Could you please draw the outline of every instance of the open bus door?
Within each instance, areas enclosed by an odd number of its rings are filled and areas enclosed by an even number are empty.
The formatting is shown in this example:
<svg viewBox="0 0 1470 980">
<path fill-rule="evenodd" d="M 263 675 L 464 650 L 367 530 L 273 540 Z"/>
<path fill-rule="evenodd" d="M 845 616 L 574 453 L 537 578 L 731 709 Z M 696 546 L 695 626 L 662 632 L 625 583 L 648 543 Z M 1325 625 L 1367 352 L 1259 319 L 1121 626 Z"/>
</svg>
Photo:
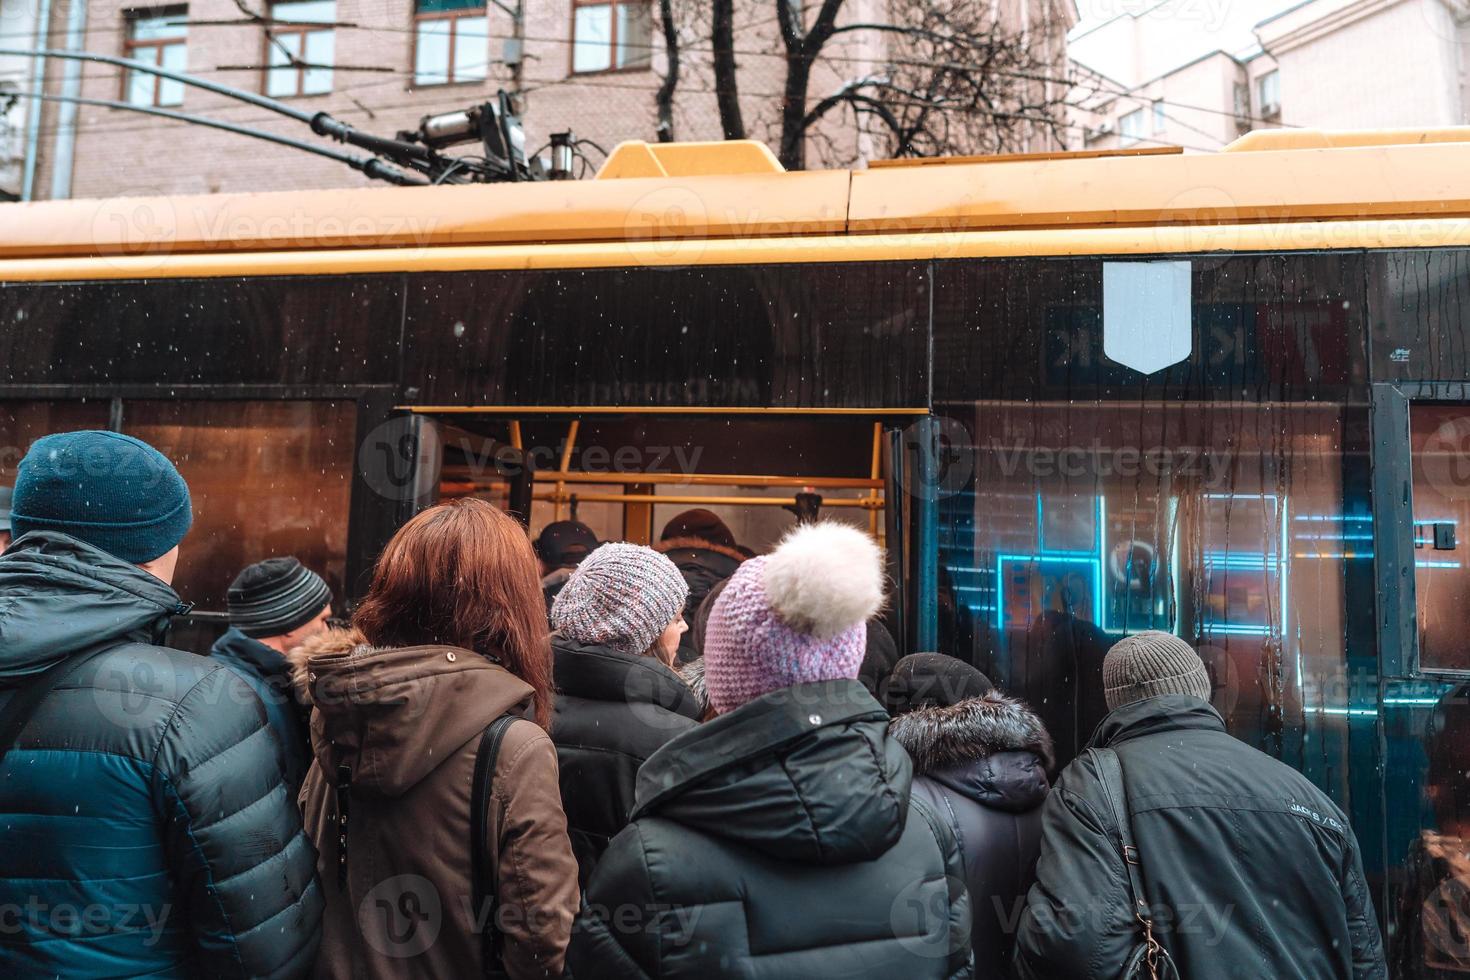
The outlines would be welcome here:
<svg viewBox="0 0 1470 980">
<path fill-rule="evenodd" d="M 435 502 L 471 495 L 492 501 L 520 518 L 533 536 L 553 520 L 577 519 L 591 526 L 599 539 L 656 544 L 668 520 L 691 507 L 711 510 L 729 525 L 739 544 L 756 554 L 768 551 L 820 499 L 817 516 L 860 526 L 888 548 L 891 599 L 883 616 L 902 653 L 935 649 L 933 582 L 934 493 L 922 491 L 928 458 L 926 415 L 916 410 L 814 410 L 508 406 L 481 408 L 415 408 L 408 429 L 417 466 L 411 502 L 402 519 Z"/>
</svg>

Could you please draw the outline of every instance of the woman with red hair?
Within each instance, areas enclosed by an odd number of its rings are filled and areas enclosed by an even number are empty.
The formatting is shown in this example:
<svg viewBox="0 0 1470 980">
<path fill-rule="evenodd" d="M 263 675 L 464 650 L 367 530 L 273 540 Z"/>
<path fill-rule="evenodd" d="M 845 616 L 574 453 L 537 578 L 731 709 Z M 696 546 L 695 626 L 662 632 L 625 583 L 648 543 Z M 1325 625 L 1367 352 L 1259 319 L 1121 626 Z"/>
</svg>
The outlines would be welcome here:
<svg viewBox="0 0 1470 980">
<path fill-rule="evenodd" d="M 517 522 L 482 500 L 463 499 L 421 512 L 394 535 L 377 564 L 370 590 L 352 618 L 359 635 L 307 661 L 315 760 L 301 795 L 307 827 L 316 844 L 327 906 L 317 977 L 482 976 L 502 970 L 514 980 L 559 977 L 578 897 L 577 874 L 561 805 L 555 749 L 545 732 L 552 706 L 551 663 L 538 570 L 529 540 Z"/>
</svg>

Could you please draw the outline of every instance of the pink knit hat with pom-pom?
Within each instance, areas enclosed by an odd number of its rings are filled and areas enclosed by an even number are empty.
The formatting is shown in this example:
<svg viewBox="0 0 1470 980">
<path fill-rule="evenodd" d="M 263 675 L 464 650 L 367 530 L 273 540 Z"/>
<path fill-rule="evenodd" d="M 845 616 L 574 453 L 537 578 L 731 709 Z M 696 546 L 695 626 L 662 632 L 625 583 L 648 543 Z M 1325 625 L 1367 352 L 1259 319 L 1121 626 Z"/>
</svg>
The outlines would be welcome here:
<svg viewBox="0 0 1470 980">
<path fill-rule="evenodd" d="M 866 649 L 866 621 L 880 609 L 883 599 L 882 553 L 871 537 L 849 526 L 831 522 L 799 526 L 768 556 L 747 560 L 732 576 L 711 611 L 704 646 L 705 676 L 711 704 L 720 713 L 728 712 L 761 695 L 798 684 L 828 680 L 857 678 Z"/>
</svg>

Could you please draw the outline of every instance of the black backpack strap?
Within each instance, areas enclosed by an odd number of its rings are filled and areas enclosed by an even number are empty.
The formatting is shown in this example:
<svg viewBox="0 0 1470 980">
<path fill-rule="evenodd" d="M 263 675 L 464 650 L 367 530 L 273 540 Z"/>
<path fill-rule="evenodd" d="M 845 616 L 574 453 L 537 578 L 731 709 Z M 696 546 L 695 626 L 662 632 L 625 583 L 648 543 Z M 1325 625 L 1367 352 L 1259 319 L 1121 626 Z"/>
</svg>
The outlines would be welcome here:
<svg viewBox="0 0 1470 980">
<path fill-rule="evenodd" d="M 507 714 L 493 722 L 484 730 L 479 742 L 473 775 L 471 805 L 471 841 L 472 913 L 481 923 L 482 956 L 485 975 L 490 976 L 503 975 L 502 958 L 503 936 L 498 924 L 497 891 L 490 861 L 489 822 L 492 783 L 501 744 L 516 716 Z"/>
<path fill-rule="evenodd" d="M 75 654 L 53 665 L 19 687 L 0 713 L 0 763 L 14 745 L 22 731 L 40 705 L 53 689 L 88 662 L 121 644 L 110 642 L 79 654 Z"/>
<path fill-rule="evenodd" d="M 1114 822 L 1117 840 L 1124 863 L 1135 913 L 1146 928 L 1152 928 L 1151 912 L 1145 896 L 1141 875 L 1139 852 L 1133 837 L 1131 823 L 1126 804 L 1126 792 L 1120 760 L 1114 750 L 1106 748 L 1090 748 L 1087 752 L 1092 758 Z"/>
</svg>

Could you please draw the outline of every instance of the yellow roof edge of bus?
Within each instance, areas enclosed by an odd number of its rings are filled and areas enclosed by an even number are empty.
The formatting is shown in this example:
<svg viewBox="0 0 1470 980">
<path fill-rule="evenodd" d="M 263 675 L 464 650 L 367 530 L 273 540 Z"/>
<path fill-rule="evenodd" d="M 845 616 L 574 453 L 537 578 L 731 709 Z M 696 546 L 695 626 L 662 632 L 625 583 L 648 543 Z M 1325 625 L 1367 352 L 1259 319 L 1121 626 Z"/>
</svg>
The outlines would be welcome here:
<svg viewBox="0 0 1470 980">
<path fill-rule="evenodd" d="M 74 257 L 155 259 L 176 255 L 368 249 L 416 251 L 432 247 L 520 246 L 533 249 L 576 243 L 616 246 L 633 262 L 647 261 L 647 252 L 685 241 L 764 241 L 766 248 L 800 250 L 804 239 L 835 235 L 882 238 L 891 234 L 1139 228 L 1386 219 L 1407 220 L 1470 217 L 1470 127 L 1372 133 L 1275 131 L 1244 138 L 1228 153 L 1053 156 L 961 161 L 916 170 L 903 166 L 785 172 L 769 149 L 757 141 L 680 144 L 622 143 L 595 180 L 430 187 L 358 186 L 316 190 L 0 204 L 0 281 L 12 260 Z"/>
<path fill-rule="evenodd" d="M 1221 153 L 1329 149 L 1382 146 L 1404 146 L 1437 143 L 1457 143 L 1470 142 L 1470 125 L 1453 127 L 1385 129 L 1379 130 L 1326 130 L 1307 128 L 1279 128 L 1252 130 L 1222 148 Z"/>
<path fill-rule="evenodd" d="M 617 145 L 594 178 L 600 180 L 633 177 L 682 177 L 782 173 L 786 170 L 765 143 L 754 140 L 727 140 L 677 143 L 650 143 L 643 141 L 626 141 Z"/>
</svg>

